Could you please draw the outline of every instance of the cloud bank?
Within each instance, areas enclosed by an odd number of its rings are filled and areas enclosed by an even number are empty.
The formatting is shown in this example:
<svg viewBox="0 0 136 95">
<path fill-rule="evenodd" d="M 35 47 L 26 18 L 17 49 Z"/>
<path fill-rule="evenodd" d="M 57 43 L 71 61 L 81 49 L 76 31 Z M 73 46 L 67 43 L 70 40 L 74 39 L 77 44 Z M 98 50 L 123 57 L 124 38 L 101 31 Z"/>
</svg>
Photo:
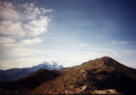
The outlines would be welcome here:
<svg viewBox="0 0 136 95">
<path fill-rule="evenodd" d="M 35 46 L 41 44 L 43 41 L 40 35 L 45 33 L 48 32 L 48 25 L 51 20 L 50 20 L 49 16 L 45 15 L 47 14 L 53 11 L 54 10 L 41 8 L 40 7 L 36 7 L 35 4 L 31 3 L 32 4 L 14 4 L 10 2 L 2 2 L 1 0 L 0 5 L 0 61 L 1 67 L 6 67 L 6 64 L 11 64 L 11 65 L 17 62 L 19 63 L 17 64 L 25 63 L 27 60 L 27 63 L 33 60 L 34 63 L 38 62 L 39 59 L 35 60 L 34 56 L 36 56 L 41 53 L 41 51 L 33 47 L 35 44 Z M 43 61 L 42 59 L 41 61 Z"/>
</svg>

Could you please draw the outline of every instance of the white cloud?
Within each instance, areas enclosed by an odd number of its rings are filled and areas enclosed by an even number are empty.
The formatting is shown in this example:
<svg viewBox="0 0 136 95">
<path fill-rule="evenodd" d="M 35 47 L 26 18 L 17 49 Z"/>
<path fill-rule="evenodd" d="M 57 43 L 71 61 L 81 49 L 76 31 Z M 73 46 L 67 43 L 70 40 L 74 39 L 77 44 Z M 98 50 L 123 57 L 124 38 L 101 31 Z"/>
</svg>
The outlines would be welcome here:
<svg viewBox="0 0 136 95">
<path fill-rule="evenodd" d="M 51 12 L 53 11 L 50 9 L 39 8 L 35 6 L 35 5 L 31 3 L 32 4 L 25 4 L 19 5 L 19 8 L 11 3 L 3 2 L 5 3 L 0 2 L 1 6 L 0 7 L 0 19 L 2 19 L 2 21 L 0 23 L 0 34 L 2 35 L 6 35 L 4 36 L 10 35 L 18 37 L 33 36 L 31 37 L 36 36 L 37 36 L 45 32 L 47 32 L 47 30 L 48 24 L 50 20 L 48 16 L 45 16 L 46 13 Z"/>
<path fill-rule="evenodd" d="M 30 39 L 26 39 L 21 41 L 21 44 L 24 45 L 30 45 L 40 43 L 42 42 L 41 38 L 37 37 L 38 38 Z"/>
<path fill-rule="evenodd" d="M 1 68 L 6 69 L 13 68 L 17 68 L 15 67 L 19 68 L 26 67 L 30 67 L 34 65 L 38 65 L 36 64 L 39 63 L 45 62 L 46 59 L 47 61 L 49 60 L 44 58 L 46 57 L 28 57 L 26 58 L 18 58 L 14 60 L 12 60 L 12 62 L 8 60 L 6 61 L 1 61 L 0 69 Z M 7 63 L 8 63 L 8 64 L 7 65 Z M 16 64 L 15 65 L 15 63 L 16 63 Z M 10 65 L 9 66 L 9 64 L 10 64 Z"/>
<path fill-rule="evenodd" d="M 53 12 L 53 10 L 52 9 L 46 10 L 45 11 L 42 7 L 41 9 L 43 10 L 43 13 Z"/>
<path fill-rule="evenodd" d="M 80 45 L 79 43 L 79 46 L 84 47 L 88 47 L 89 46 L 90 48 L 90 45 L 89 45 L 85 43 L 81 43 Z"/>
<path fill-rule="evenodd" d="M 0 1 L 0 18 L 6 20 L 13 20 L 20 19 L 20 14 L 16 11 L 14 6 L 11 4 L 13 3 L 3 2 Z"/>
<path fill-rule="evenodd" d="M 17 64 L 15 60 L 18 60 L 18 62 L 18 63 L 23 64 L 23 62 L 22 62 L 17 59 L 27 59 L 24 62 L 28 61 L 27 58 L 28 57 L 33 60 L 39 60 L 39 56 L 37 59 L 35 59 L 32 57 L 41 55 L 42 53 L 40 49 L 36 49 L 37 44 L 41 44 L 43 40 L 42 39 L 40 35 L 44 33 L 48 32 L 48 25 L 51 20 L 50 19 L 46 14 L 53 11 L 54 10 L 48 9 L 46 9 L 35 6 L 36 5 L 32 3 L 30 4 L 14 4 L 10 2 L 4 2 L 0 1 L 0 63 L 9 64 L 9 67 L 12 62 L 15 64 Z M 38 61 L 34 61 L 36 62 Z M 30 63 L 31 65 L 31 62 Z"/>
<path fill-rule="evenodd" d="M 0 35 L 7 36 L 17 37 L 21 37 L 25 36 L 25 32 L 24 32 L 20 22 L 18 21 L 19 22 L 15 21 L 17 22 L 10 20 L 4 20 L 0 22 Z"/>
<path fill-rule="evenodd" d="M 3 59 L 7 59 L 5 58 L 10 59 L 12 59 L 10 60 L 14 59 L 27 57 L 32 56 L 33 56 L 41 54 L 41 51 L 36 49 L 30 48 L 24 48 L 16 47 L 18 48 L 6 49 L 5 48 L 4 53 L 2 53 L 1 52 L 0 58 Z M 3 52 L 3 51 L 0 50 L 2 52 Z"/>
<path fill-rule="evenodd" d="M 135 56 L 136 54 L 136 50 L 132 49 L 124 49 L 119 51 L 121 52 L 121 53 L 128 56 Z"/>
<path fill-rule="evenodd" d="M 9 47 L 15 46 L 16 42 L 16 39 L 8 37 L 0 37 L 0 51 L 3 51 L 7 49 L 5 48 L 11 48 Z"/>
<path fill-rule="evenodd" d="M 121 44 L 125 44 L 123 45 L 130 43 L 126 41 L 122 41 L 122 42 L 119 43 Z"/>
<path fill-rule="evenodd" d="M 130 43 L 127 41 L 118 41 L 112 40 L 112 43 L 114 44 L 118 44 L 125 45 Z"/>
<path fill-rule="evenodd" d="M 40 19 L 36 20 L 29 21 L 28 23 L 23 26 L 24 28 L 24 30 L 26 30 L 28 35 L 33 36 L 37 36 L 43 33 L 43 32 L 47 32 L 48 23 L 49 21 L 47 17 L 41 17 Z"/>
<path fill-rule="evenodd" d="M 12 38 L 6 37 L 0 37 L 0 45 L 4 44 L 8 44 L 11 43 L 11 44 L 16 42 L 16 40 Z"/>
</svg>

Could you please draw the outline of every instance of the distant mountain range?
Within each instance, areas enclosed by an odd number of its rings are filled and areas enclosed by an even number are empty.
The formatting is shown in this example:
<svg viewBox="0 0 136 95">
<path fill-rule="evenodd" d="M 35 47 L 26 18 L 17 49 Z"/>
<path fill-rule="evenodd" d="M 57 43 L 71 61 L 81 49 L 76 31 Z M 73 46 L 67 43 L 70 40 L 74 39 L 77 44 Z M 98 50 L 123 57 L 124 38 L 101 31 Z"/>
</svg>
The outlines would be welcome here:
<svg viewBox="0 0 136 95">
<path fill-rule="evenodd" d="M 53 70 L 41 69 L 37 71 L 30 74 L 22 79 L 11 82 L 1 82 L 1 93 L 4 94 L 17 94 L 21 93 L 28 94 L 136 94 L 136 69 L 131 68 L 124 65 L 109 57 L 101 57 L 103 58 L 98 58 L 94 60 L 91 60 L 80 65 L 72 67 L 60 69 L 61 70 Z"/>
<path fill-rule="evenodd" d="M 16 68 L 5 70 L 0 70 L 0 81 L 11 81 L 19 79 L 24 77 L 29 74 L 38 70 L 42 68 L 44 69 L 53 70 L 58 70 L 63 68 L 63 66 L 61 65 L 59 65 L 55 62 L 50 63 L 46 62 L 43 63 L 32 67 L 26 68 Z"/>
</svg>

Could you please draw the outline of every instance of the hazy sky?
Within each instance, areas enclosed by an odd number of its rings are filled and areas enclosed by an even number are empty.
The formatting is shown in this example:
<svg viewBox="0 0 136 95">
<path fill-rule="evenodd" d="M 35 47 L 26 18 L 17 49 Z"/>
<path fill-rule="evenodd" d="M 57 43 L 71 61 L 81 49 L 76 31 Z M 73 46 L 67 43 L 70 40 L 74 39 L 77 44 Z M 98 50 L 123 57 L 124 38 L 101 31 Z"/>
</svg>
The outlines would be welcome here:
<svg viewBox="0 0 136 95">
<path fill-rule="evenodd" d="M 136 0 L 0 0 L 0 69 L 5 69 L 19 67 L 24 67 L 36 65 L 41 63 L 45 61 L 50 62 L 54 61 L 65 66 L 72 66 L 77 65 L 89 60 L 100 57 L 105 56 L 109 56 L 117 60 L 122 63 L 132 67 L 136 67 Z"/>
</svg>

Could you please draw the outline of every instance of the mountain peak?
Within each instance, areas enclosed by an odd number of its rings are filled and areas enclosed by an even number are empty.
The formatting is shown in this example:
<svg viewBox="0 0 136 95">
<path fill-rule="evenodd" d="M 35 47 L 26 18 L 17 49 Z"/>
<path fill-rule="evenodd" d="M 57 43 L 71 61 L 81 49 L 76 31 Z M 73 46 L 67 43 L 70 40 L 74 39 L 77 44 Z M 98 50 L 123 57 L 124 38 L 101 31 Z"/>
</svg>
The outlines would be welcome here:
<svg viewBox="0 0 136 95">
<path fill-rule="evenodd" d="M 104 56 L 99 59 L 106 60 L 114 60 L 112 58 L 107 56 Z"/>
<path fill-rule="evenodd" d="M 104 64 L 109 66 L 110 64 L 110 66 L 113 65 L 119 64 L 119 62 L 118 62 L 112 58 L 107 56 L 103 56 L 105 57 L 101 57 L 100 60 L 104 62 Z"/>
<path fill-rule="evenodd" d="M 112 58 L 107 56 L 104 56 L 99 59 L 105 62 L 110 62 L 117 61 Z"/>
<path fill-rule="evenodd" d="M 112 58 L 107 56 L 106 56 L 92 60 L 89 61 L 84 63 L 83 65 L 82 63 L 82 67 L 88 70 L 97 69 L 102 69 L 102 70 L 107 68 L 108 69 L 112 69 L 110 68 L 115 69 L 117 69 L 122 68 L 122 64 L 121 64 Z"/>
</svg>

